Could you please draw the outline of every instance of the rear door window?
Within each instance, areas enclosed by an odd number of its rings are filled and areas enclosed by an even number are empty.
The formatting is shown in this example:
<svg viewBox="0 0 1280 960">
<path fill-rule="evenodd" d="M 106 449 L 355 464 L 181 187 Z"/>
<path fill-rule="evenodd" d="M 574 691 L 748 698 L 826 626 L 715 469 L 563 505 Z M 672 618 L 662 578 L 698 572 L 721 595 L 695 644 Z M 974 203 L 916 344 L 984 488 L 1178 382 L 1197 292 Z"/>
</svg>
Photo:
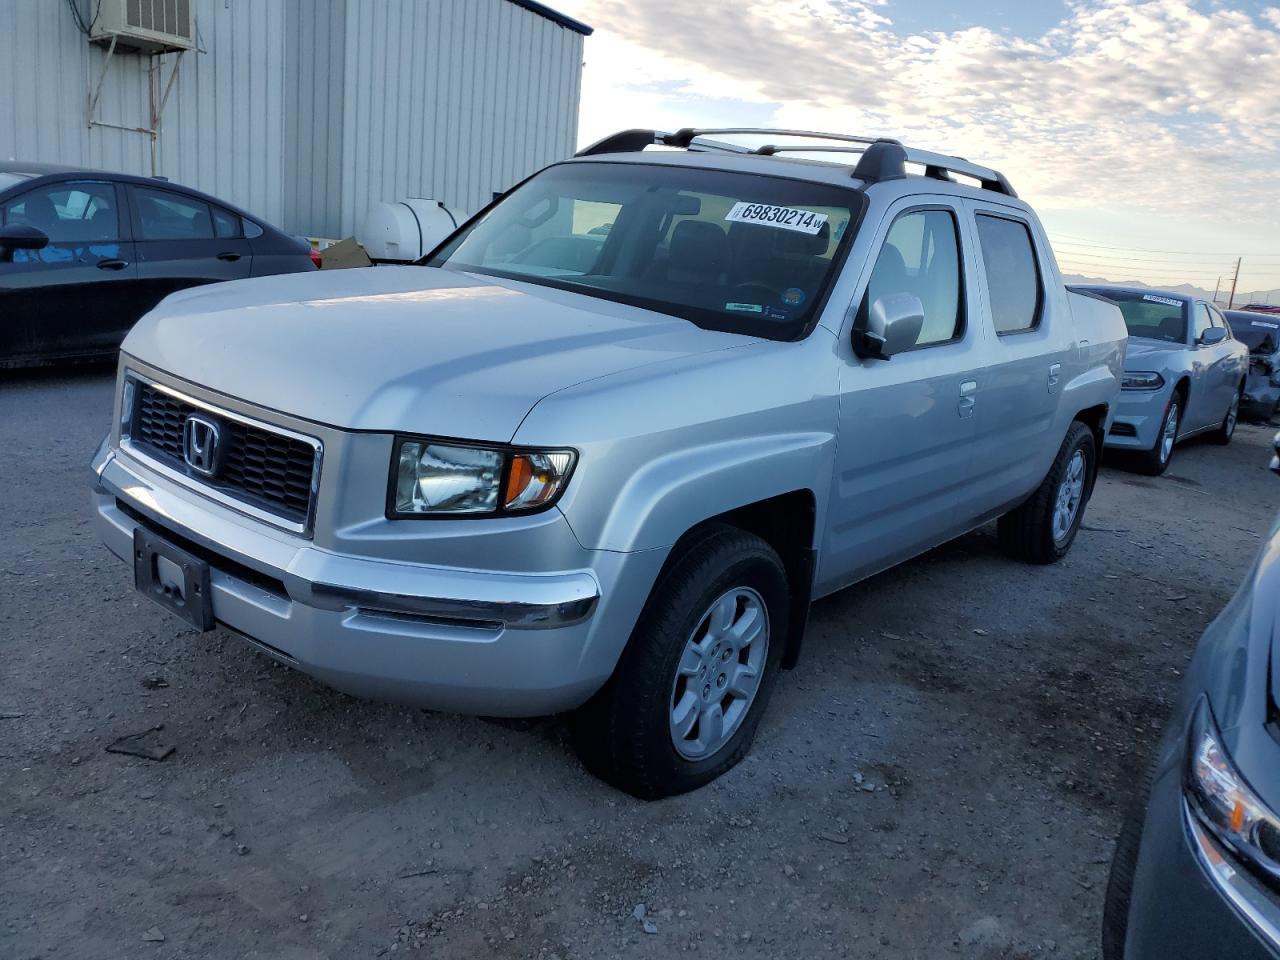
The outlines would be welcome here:
<svg viewBox="0 0 1280 960">
<path fill-rule="evenodd" d="M 211 239 L 215 236 L 210 206 L 202 201 L 172 192 L 134 186 L 131 188 L 142 240 L 178 240 Z"/>
<path fill-rule="evenodd" d="M 1018 220 L 987 214 L 977 214 L 976 220 L 987 282 L 991 312 L 996 332 L 1000 335 L 1030 331 L 1039 325 L 1043 294 L 1039 269 L 1030 232 L 1026 224 Z"/>
<path fill-rule="evenodd" d="M 220 208 L 212 207 L 212 216 L 215 235 L 220 238 L 231 238 L 240 237 L 242 233 L 240 218 Z"/>
</svg>

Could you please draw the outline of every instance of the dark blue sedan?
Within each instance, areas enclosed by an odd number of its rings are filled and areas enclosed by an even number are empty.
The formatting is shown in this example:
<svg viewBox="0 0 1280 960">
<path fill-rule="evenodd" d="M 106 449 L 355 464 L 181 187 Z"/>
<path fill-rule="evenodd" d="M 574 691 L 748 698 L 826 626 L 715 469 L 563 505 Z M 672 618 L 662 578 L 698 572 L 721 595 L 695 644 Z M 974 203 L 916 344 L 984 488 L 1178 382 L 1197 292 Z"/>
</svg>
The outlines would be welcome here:
<svg viewBox="0 0 1280 960">
<path fill-rule="evenodd" d="M 309 245 L 218 199 L 163 180 L 50 165 L 12 162 L 0 163 L 0 368 L 45 361 L 111 356 L 135 321 L 171 292 L 194 285 L 315 269 Z"/>
<path fill-rule="evenodd" d="M 1140 793 L 1118 839 L 1104 910 L 1103 951 L 1104 960 L 1276 960 L 1280 955 L 1280 520 L 1278 516 L 1258 557 L 1235 596 L 1203 635 L 1189 668 L 1182 694 L 1159 748 L 1151 780 Z M 1280 474 L 1280 437 L 1271 467 Z"/>
</svg>

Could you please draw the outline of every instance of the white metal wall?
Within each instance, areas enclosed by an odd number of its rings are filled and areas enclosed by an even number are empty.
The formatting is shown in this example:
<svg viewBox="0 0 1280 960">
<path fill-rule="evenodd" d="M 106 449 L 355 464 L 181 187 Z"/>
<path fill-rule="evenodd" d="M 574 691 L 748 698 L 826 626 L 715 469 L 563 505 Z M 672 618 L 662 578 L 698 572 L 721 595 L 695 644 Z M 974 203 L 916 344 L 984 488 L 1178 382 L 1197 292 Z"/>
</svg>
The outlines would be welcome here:
<svg viewBox="0 0 1280 960">
<path fill-rule="evenodd" d="M 187 53 L 161 123 L 157 173 L 210 192 L 299 234 L 349 236 L 374 203 L 406 196 L 433 196 L 469 213 L 529 173 L 572 152 L 576 139 L 583 36 L 505 0 L 195 0 L 201 53 Z M 106 56 L 80 33 L 63 0 L 0 0 L 0 158 L 72 164 L 150 175 L 150 140 L 145 134 L 87 126 L 86 101 Z M 97 119 L 140 128 L 149 125 L 147 57 L 116 52 L 102 89 Z M 80 0 L 81 11 L 92 13 L 93 0 Z M 162 57 L 165 79 L 175 57 Z"/>
<path fill-rule="evenodd" d="M 570 154 L 576 142 L 583 36 L 503 0 L 385 0 L 378 3 L 347 3 L 343 172 L 342 233 L 348 233 L 373 203 L 405 196 L 432 196 L 471 213 L 487 203 L 494 191 L 507 188 L 538 168 Z"/>
<path fill-rule="evenodd" d="M 157 173 L 204 190 L 279 223 L 284 213 L 281 169 L 284 89 L 283 4 L 277 1 L 205 0 L 197 4 L 199 42 L 208 53 L 186 53 L 161 123 Z M 107 57 L 104 49 L 88 43 L 62 0 L 3 0 L 0 4 L 0 144 L 0 158 L 79 165 L 145 175 L 151 175 L 151 144 L 148 135 L 87 124 L 87 99 Z M 134 127 L 149 127 L 148 57 L 117 51 L 109 65 L 96 114 L 98 120 Z M 160 58 L 165 79 L 176 57 Z M 94 4 L 81 3 L 82 12 L 90 13 Z"/>
</svg>

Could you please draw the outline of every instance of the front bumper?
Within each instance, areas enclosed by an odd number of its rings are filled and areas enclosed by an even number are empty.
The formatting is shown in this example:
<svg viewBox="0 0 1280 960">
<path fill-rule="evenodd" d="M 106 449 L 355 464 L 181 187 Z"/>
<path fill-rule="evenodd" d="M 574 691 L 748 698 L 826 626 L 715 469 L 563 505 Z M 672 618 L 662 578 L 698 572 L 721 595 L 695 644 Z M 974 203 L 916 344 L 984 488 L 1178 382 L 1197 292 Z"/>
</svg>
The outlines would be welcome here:
<svg viewBox="0 0 1280 960">
<path fill-rule="evenodd" d="M 659 551 L 630 554 L 595 552 L 589 568 L 542 574 L 464 569 L 338 554 L 238 514 L 179 487 L 130 458 L 118 455 L 104 446 L 95 458 L 94 522 L 102 540 L 115 555 L 131 563 L 134 529 L 140 525 L 202 555 L 210 563 L 213 613 L 217 622 L 244 636 L 269 655 L 348 693 L 451 711 L 498 716 L 536 716 L 579 706 L 608 679 L 662 560 Z"/>
<path fill-rule="evenodd" d="M 1160 433 L 1172 386 L 1167 383 L 1158 390 L 1122 390 L 1111 427 L 1105 440 L 1105 447 L 1134 450 L 1149 450 L 1153 448 Z"/>
<path fill-rule="evenodd" d="M 1176 765 L 1162 774 L 1153 785 L 1133 887 L 1125 960 L 1203 960 L 1212 956 L 1239 960 L 1276 960 L 1280 955 L 1280 902 L 1249 876 L 1222 861 L 1227 856 L 1201 828 L 1183 798 L 1180 769 Z"/>
</svg>

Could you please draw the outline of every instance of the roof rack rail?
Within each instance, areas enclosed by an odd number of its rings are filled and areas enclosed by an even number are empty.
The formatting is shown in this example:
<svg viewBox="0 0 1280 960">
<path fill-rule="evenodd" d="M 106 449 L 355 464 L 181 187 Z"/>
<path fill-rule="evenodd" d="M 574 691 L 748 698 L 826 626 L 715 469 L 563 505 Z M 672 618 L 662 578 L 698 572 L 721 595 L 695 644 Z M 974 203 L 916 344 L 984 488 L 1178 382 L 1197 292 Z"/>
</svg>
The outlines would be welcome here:
<svg viewBox="0 0 1280 960">
<path fill-rule="evenodd" d="M 950 181 L 955 174 L 978 180 L 982 188 L 1013 197 L 1018 196 L 1007 178 L 996 169 L 972 163 L 961 158 L 905 146 L 898 140 L 800 130 L 765 128 L 683 128 L 673 133 L 643 129 L 625 130 L 602 139 L 579 151 L 575 156 L 582 157 L 621 152 L 639 152 L 651 144 L 692 150 L 705 150 L 771 156 L 783 153 L 857 153 L 860 157 L 851 175 L 867 183 L 906 178 L 908 163 L 924 166 L 925 177 Z M 786 144 L 770 143 L 754 148 L 707 138 L 725 135 L 778 136 L 830 141 L 822 144 Z"/>
</svg>

